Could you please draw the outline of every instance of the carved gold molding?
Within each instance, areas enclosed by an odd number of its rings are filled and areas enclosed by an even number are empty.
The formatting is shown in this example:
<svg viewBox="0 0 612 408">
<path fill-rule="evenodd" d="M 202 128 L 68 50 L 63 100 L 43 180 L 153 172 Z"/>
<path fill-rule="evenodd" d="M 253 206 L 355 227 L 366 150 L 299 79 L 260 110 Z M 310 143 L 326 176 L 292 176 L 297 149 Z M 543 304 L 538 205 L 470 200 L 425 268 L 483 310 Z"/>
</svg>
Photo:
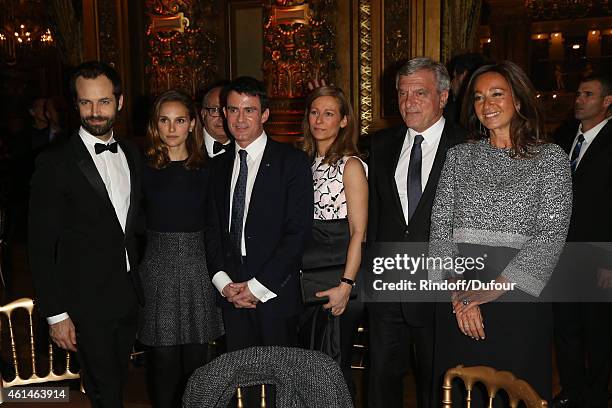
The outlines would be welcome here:
<svg viewBox="0 0 612 408">
<path fill-rule="evenodd" d="M 371 25 L 371 7 L 370 0 L 360 0 L 359 5 L 359 62 L 360 66 L 359 75 L 359 113 L 361 134 L 367 134 L 372 121 L 372 48 Z"/>
<path fill-rule="evenodd" d="M 172 31 L 183 33 L 190 23 L 188 18 L 185 17 L 183 12 L 180 12 L 175 15 L 167 15 L 169 16 L 150 14 L 151 22 L 150 29 L 152 33 Z"/>
<path fill-rule="evenodd" d="M 297 24 L 301 24 L 308 25 L 310 21 L 309 17 L 310 13 L 309 5 L 307 4 L 291 7 L 283 7 L 273 6 L 271 7 L 270 18 L 271 25 L 277 25 L 284 24 L 288 25 Z"/>
<path fill-rule="evenodd" d="M 337 69 L 335 31 L 336 12 L 337 6 L 335 0 L 314 0 L 307 4 L 294 5 L 294 2 L 281 1 L 276 3 L 281 5 L 269 6 L 265 8 L 263 73 L 270 98 L 302 98 L 308 93 L 307 82 L 324 79 L 329 83 L 334 83 Z"/>
<path fill-rule="evenodd" d="M 149 18 L 149 23 L 145 33 L 145 37 L 147 45 L 147 63 L 145 71 L 149 84 L 149 90 L 155 95 L 172 88 L 178 88 L 192 95 L 196 95 L 199 89 L 203 88 L 214 79 L 218 71 L 218 40 L 215 29 L 217 17 L 212 10 L 214 1 L 178 0 L 145 0 L 145 11 Z"/>
</svg>

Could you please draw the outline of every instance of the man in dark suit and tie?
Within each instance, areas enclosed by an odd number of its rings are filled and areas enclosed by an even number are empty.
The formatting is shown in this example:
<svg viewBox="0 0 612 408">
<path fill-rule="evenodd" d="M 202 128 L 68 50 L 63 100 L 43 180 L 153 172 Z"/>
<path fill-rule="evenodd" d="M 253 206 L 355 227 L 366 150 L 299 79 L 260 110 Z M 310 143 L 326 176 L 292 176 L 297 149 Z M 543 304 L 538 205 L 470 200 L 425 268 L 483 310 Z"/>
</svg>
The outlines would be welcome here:
<svg viewBox="0 0 612 408">
<path fill-rule="evenodd" d="M 202 105 L 201 114 L 203 123 L 204 141 L 206 150 L 210 158 L 216 157 L 228 151 L 233 150 L 233 145 L 232 141 L 226 132 L 226 126 L 223 114 L 223 110 L 221 98 L 221 94 L 224 87 L 228 85 L 230 81 L 225 80 L 214 83 L 210 86 L 205 93 L 202 100 Z"/>
<path fill-rule="evenodd" d="M 299 291 L 299 273 L 305 242 L 311 231 L 313 216 L 313 197 L 312 176 L 308 158 L 304 153 L 267 137 L 262 127 L 269 115 L 266 92 L 262 83 L 250 77 L 236 78 L 225 90 L 226 96 L 225 117 L 236 144 L 235 152 L 231 156 L 215 162 L 211 169 L 210 185 L 209 232 L 207 236 L 207 258 L 212 281 L 223 297 L 222 302 L 227 349 L 231 351 L 258 345 L 294 346 L 297 341 L 297 321 L 301 306 Z"/>
<path fill-rule="evenodd" d="M 368 242 L 425 242 L 429 241 L 431 212 L 438 181 L 448 148 L 458 143 L 464 134 L 450 121 L 444 121 L 443 110 L 448 98 L 450 79 L 445 66 L 428 58 L 416 58 L 409 61 L 399 69 L 396 78 L 399 108 L 404 124 L 398 127 L 384 130 L 371 138 L 369 181 L 370 192 L 368 234 Z M 370 343 L 369 408 L 399 408 L 403 406 L 403 379 L 410 363 L 412 344 L 416 351 L 416 371 L 418 407 L 430 407 L 434 339 L 433 334 L 433 303 L 412 303 L 403 301 L 394 303 L 368 303 Z"/>
<path fill-rule="evenodd" d="M 36 293 L 36 304 L 49 323 L 50 336 L 59 347 L 76 352 L 82 368 L 85 389 L 93 407 L 122 407 L 122 390 L 126 378 L 129 355 L 135 338 L 138 300 L 135 274 L 138 263 L 135 233 L 140 193 L 140 161 L 136 148 L 116 137 L 113 131 L 113 124 L 123 104 L 122 86 L 118 73 L 109 65 L 99 62 L 86 62 L 75 69 L 70 81 L 70 88 L 81 119 L 81 128 L 64 144 L 51 147 L 39 156 L 32 184 L 29 214 L 29 257 Z"/>
<path fill-rule="evenodd" d="M 576 93 L 575 106 L 575 118 L 580 121 L 579 127 L 558 141 L 570 156 L 573 179 L 573 208 L 568 237 L 571 246 L 592 242 L 612 242 L 612 124 L 610 117 L 612 102 L 612 79 L 604 75 L 593 75 L 582 80 Z M 591 408 L 603 408 L 608 406 L 608 383 L 610 374 L 612 330 L 612 304 L 595 302 L 585 303 L 554 303 L 555 347 L 562 391 L 551 403 L 552 408 L 586 407 Z M 561 273 L 568 272 L 563 278 L 577 279 L 575 281 L 563 281 L 571 288 L 586 286 L 589 293 L 599 292 L 603 293 L 612 291 L 612 263 L 608 254 L 594 246 L 587 245 L 589 255 L 581 254 L 580 259 L 571 259 L 571 271 L 563 263 Z"/>
</svg>

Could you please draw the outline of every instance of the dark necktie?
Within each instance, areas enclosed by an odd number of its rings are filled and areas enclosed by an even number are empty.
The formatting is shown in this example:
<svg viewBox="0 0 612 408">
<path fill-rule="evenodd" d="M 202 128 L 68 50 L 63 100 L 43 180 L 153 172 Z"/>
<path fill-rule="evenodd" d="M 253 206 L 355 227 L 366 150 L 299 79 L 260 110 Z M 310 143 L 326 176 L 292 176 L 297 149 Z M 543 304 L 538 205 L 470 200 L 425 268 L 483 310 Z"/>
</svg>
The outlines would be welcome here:
<svg viewBox="0 0 612 408">
<path fill-rule="evenodd" d="M 213 146 L 213 154 L 216 154 L 222 151 L 225 151 L 225 145 L 224 145 L 217 141 L 214 141 Z"/>
<path fill-rule="evenodd" d="M 241 246 L 243 223 L 245 208 L 246 187 L 248 174 L 247 159 L 247 150 L 239 150 L 238 153 L 240 157 L 240 165 L 239 174 L 234 189 L 233 195 L 231 219 L 230 234 L 230 239 L 234 244 L 239 256 L 241 256 Z"/>
<path fill-rule="evenodd" d="M 118 153 L 117 142 L 112 142 L 114 143 L 107 144 L 99 143 L 95 143 L 94 148 L 96 154 L 100 154 L 105 151 L 108 151 L 112 153 Z"/>
<path fill-rule="evenodd" d="M 407 180 L 408 194 L 408 220 L 411 219 L 417 207 L 422 194 L 421 178 L 422 154 L 421 144 L 423 141 L 423 135 L 416 135 L 411 151 L 410 155 Z"/>
<path fill-rule="evenodd" d="M 585 139 L 582 133 L 578 136 L 578 140 L 572 152 L 570 157 L 572 174 L 574 174 L 578 165 L 580 154 L 581 149 L 582 145 L 585 140 Z"/>
</svg>

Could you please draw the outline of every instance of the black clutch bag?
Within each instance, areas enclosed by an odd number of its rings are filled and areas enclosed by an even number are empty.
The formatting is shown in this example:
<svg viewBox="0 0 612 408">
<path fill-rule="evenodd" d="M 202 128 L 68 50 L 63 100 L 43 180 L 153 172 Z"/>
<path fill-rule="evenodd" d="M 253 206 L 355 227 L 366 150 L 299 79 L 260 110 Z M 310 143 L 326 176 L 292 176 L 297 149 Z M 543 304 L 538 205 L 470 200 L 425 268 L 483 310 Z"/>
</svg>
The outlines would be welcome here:
<svg viewBox="0 0 612 408">
<path fill-rule="evenodd" d="M 314 220 L 311 237 L 306 246 L 303 257 L 300 277 L 302 298 L 305 305 L 315 305 L 327 303 L 328 297 L 317 298 L 315 294 L 338 285 L 343 275 L 350 236 L 349 228 L 347 219 L 339 219 L 335 220 Z M 356 291 L 353 287 L 350 297 L 352 299 L 356 297 Z"/>
</svg>

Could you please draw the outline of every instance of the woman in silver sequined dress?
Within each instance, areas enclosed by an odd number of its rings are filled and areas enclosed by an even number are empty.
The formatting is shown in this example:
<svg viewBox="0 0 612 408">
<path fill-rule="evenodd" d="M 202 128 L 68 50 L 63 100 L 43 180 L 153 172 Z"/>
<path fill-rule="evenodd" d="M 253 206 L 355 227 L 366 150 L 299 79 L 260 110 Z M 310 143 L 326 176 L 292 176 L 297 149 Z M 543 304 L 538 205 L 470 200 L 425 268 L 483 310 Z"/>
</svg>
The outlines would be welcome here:
<svg viewBox="0 0 612 408">
<path fill-rule="evenodd" d="M 485 268 L 475 268 L 462 274 L 455 270 L 430 270 L 433 279 L 466 280 L 504 284 L 492 290 L 457 291 L 451 294 L 451 303 L 438 303 L 436 311 L 436 329 L 435 370 L 437 383 L 434 389 L 441 390 L 441 379 L 447 369 L 459 365 L 488 365 L 500 370 L 508 370 L 529 382 L 543 398 L 550 398 L 552 377 L 551 359 L 552 321 L 550 305 L 537 300 L 549 279 L 565 241 L 571 213 L 571 177 L 568 157 L 559 146 L 546 142 L 542 112 L 530 81 L 522 70 L 513 63 L 507 61 L 478 69 L 469 82 L 462 113 L 462 121 L 468 132 L 470 141 L 449 149 L 437 192 L 432 217 L 430 257 L 461 257 L 482 258 Z M 486 396 L 476 392 L 474 406 L 483 406 Z M 505 290 L 513 284 L 514 290 Z"/>
<path fill-rule="evenodd" d="M 223 334 L 220 312 L 215 304 L 216 291 L 212 287 L 206 265 L 204 242 L 204 231 L 207 196 L 208 170 L 204 162 L 206 153 L 203 149 L 203 135 L 195 105 L 189 97 L 177 91 L 170 90 L 160 95 L 156 101 L 147 131 L 148 147 L 146 151 L 147 164 L 143 170 L 143 195 L 147 232 L 147 248 L 139 270 L 145 295 L 145 305 L 142 311 L 138 336 L 139 340 L 149 347 L 147 367 L 150 373 L 153 407 L 177 407 L 181 405 L 181 398 L 187 379 L 195 369 L 206 363 L 208 344 Z"/>
</svg>

